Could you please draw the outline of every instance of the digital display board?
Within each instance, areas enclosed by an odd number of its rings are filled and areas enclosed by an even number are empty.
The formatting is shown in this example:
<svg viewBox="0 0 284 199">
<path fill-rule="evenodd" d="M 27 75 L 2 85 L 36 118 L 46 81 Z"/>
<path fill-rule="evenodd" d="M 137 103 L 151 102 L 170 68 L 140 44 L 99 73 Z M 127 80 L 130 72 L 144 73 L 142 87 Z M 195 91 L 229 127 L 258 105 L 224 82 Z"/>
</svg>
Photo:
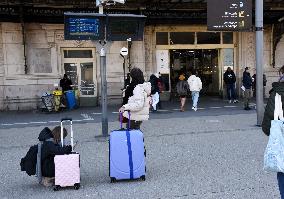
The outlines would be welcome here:
<svg viewBox="0 0 284 199">
<path fill-rule="evenodd" d="M 207 29 L 210 31 L 252 31 L 252 0 L 208 0 L 207 3 Z"/>
<path fill-rule="evenodd" d="M 145 22 L 146 18 L 145 16 L 137 15 L 108 15 L 107 38 L 107 40 L 112 41 L 126 41 L 129 37 L 133 41 L 142 41 L 143 39 Z"/>
<path fill-rule="evenodd" d="M 66 13 L 65 16 L 64 22 L 65 26 L 64 37 L 65 35 L 65 40 L 100 40 L 104 39 L 105 31 L 105 15 L 99 14 L 70 14 Z"/>
<path fill-rule="evenodd" d="M 125 41 L 130 38 L 133 41 L 142 41 L 143 39 L 146 16 L 141 15 L 123 14 L 108 14 L 110 15 L 91 13 L 64 13 L 64 36 L 65 40 L 98 40 L 119 41 Z M 107 34 L 104 32 L 107 31 Z"/>
</svg>

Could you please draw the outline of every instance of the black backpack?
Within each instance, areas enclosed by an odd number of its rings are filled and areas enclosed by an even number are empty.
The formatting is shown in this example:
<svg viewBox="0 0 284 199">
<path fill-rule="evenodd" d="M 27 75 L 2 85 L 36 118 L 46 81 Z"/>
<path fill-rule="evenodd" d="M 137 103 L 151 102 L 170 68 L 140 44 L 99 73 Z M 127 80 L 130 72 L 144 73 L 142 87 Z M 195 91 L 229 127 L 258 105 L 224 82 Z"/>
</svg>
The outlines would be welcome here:
<svg viewBox="0 0 284 199">
<path fill-rule="evenodd" d="M 26 173 L 30 176 L 35 175 L 36 173 L 37 154 L 38 150 L 38 145 L 34 145 L 32 146 L 31 146 L 25 157 L 21 159 L 20 165 L 21 167 L 21 171 L 26 171 Z"/>
</svg>

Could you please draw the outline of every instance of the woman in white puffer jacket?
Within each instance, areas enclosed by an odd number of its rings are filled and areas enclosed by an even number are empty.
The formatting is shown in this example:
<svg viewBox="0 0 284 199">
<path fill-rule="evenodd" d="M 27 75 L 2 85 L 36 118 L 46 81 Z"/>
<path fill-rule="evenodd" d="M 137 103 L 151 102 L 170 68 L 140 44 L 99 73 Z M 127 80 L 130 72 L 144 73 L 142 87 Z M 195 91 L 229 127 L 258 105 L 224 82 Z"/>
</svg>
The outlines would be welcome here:
<svg viewBox="0 0 284 199">
<path fill-rule="evenodd" d="M 149 115 L 151 88 L 151 83 L 147 82 L 146 83 L 144 79 L 143 72 L 138 68 L 133 68 L 130 72 L 130 76 L 132 80 L 129 86 L 126 90 L 125 92 L 125 96 L 123 100 L 125 102 L 127 99 L 127 103 L 124 103 L 124 104 L 119 110 L 120 113 L 123 113 L 123 116 L 129 119 L 129 115 L 128 110 L 130 113 L 130 129 L 140 129 L 140 128 L 142 121 L 147 120 L 149 119 Z"/>
</svg>

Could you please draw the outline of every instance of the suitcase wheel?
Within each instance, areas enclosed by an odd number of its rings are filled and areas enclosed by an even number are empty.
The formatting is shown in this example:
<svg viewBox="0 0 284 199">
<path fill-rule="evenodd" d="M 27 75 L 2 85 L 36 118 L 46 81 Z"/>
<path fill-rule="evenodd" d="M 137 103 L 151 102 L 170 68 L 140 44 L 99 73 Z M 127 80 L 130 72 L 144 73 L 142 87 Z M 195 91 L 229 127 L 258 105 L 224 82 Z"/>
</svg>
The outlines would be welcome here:
<svg viewBox="0 0 284 199">
<path fill-rule="evenodd" d="M 116 178 L 112 177 L 111 178 L 111 183 L 115 183 L 116 182 Z"/>
<path fill-rule="evenodd" d="M 61 188 L 60 187 L 59 185 L 55 185 L 53 190 L 56 191 L 57 191 Z"/>
<path fill-rule="evenodd" d="M 77 190 L 80 188 L 80 183 L 76 183 L 74 186 L 74 189 Z"/>
<path fill-rule="evenodd" d="M 141 178 L 141 180 L 145 181 L 146 179 L 145 175 L 142 175 Z"/>
</svg>

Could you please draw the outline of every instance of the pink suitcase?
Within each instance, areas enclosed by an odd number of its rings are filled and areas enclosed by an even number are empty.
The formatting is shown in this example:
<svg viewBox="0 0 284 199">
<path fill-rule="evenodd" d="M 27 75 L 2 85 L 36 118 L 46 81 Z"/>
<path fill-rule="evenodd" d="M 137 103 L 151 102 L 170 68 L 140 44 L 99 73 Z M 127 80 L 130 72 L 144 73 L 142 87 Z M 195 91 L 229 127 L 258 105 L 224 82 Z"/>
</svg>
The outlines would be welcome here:
<svg viewBox="0 0 284 199">
<path fill-rule="evenodd" d="M 70 129 L 71 139 L 72 153 L 67 155 L 56 155 L 54 159 L 55 167 L 55 184 L 54 191 L 58 191 L 60 187 L 65 187 L 74 186 L 74 189 L 79 189 L 80 187 L 80 156 L 79 154 L 74 152 L 73 133 L 72 123 L 72 119 L 67 118 L 69 119 L 62 119 L 61 122 L 61 142 L 63 147 L 63 122 L 66 121 L 70 121 L 70 125 L 71 125 Z"/>
</svg>

